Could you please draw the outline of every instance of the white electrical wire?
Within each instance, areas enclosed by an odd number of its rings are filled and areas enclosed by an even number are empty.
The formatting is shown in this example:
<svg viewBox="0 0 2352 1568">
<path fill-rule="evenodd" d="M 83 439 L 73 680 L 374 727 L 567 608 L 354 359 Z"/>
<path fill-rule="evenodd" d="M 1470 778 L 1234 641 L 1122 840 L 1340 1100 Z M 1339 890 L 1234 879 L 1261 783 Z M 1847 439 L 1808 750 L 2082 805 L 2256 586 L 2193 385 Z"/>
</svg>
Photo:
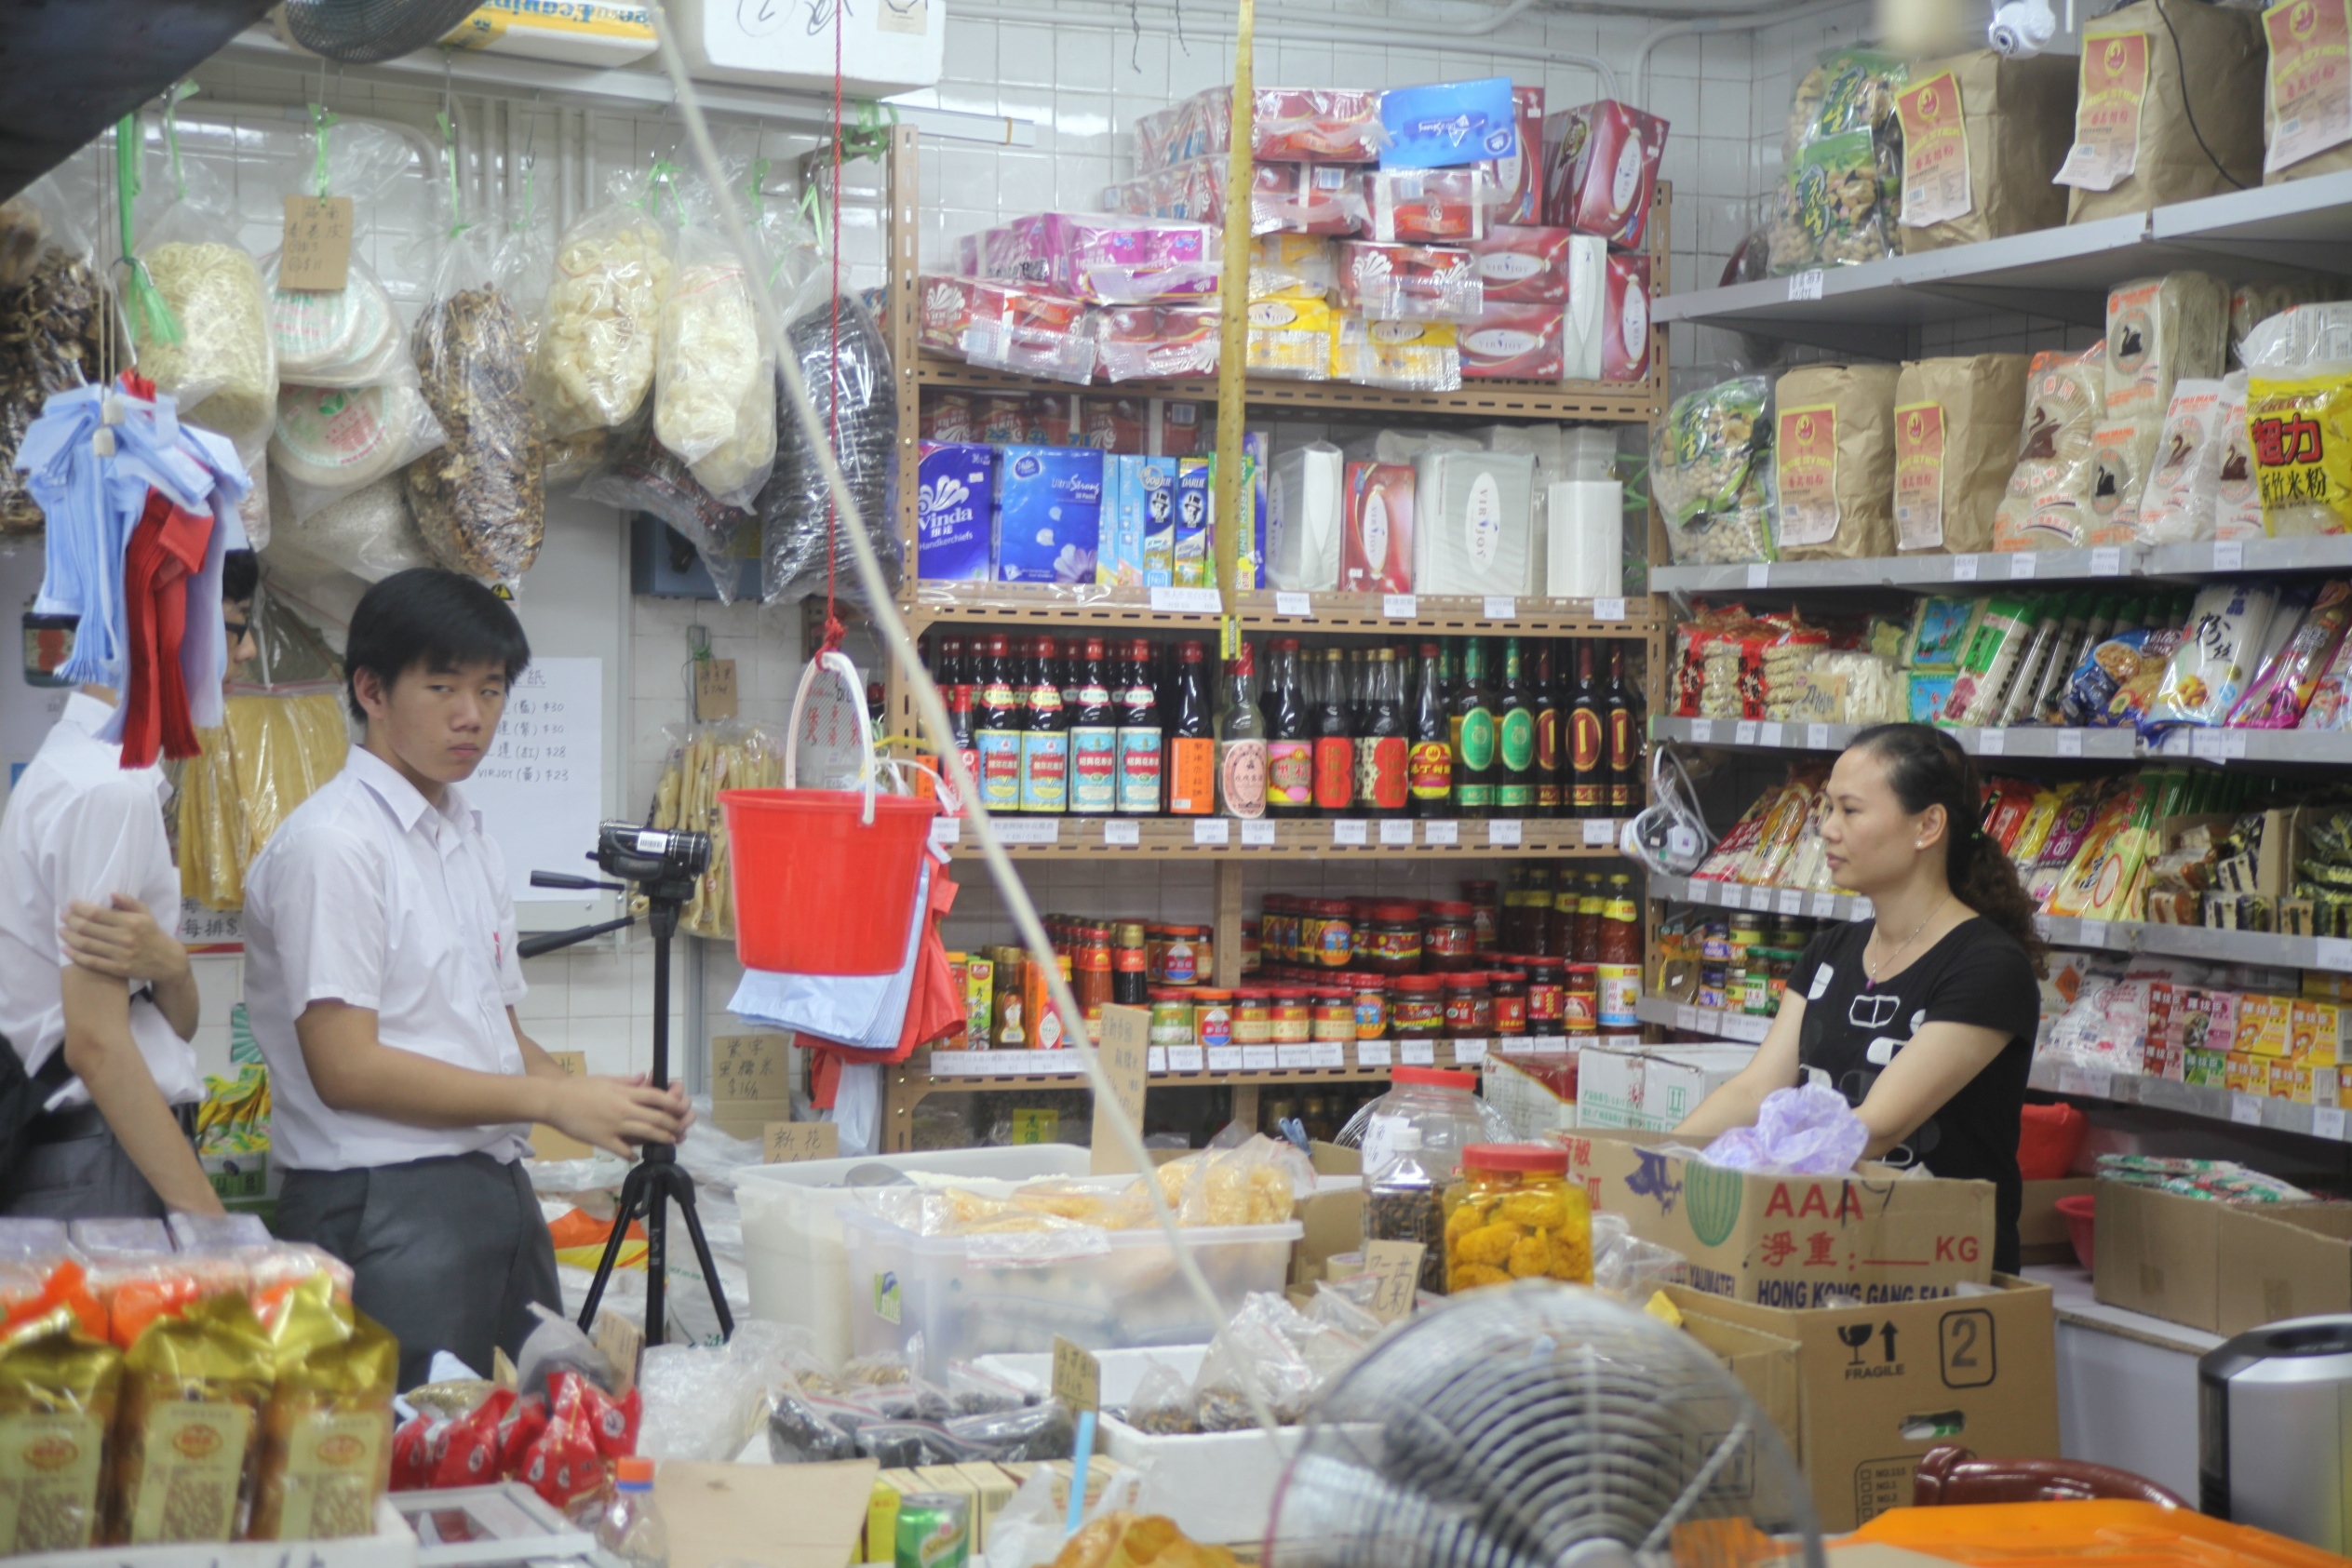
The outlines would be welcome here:
<svg viewBox="0 0 2352 1568">
<path fill-rule="evenodd" d="M 765 330 L 779 348 L 778 360 L 805 443 L 818 457 L 836 512 L 836 538 L 847 537 L 876 631 L 914 694 L 921 719 L 957 797 L 963 800 L 988 871 L 1014 920 L 1030 961 L 1040 965 L 1068 1039 L 1095 1097 L 1097 1132 L 1106 1119 L 1136 1171 L 1156 1219 L 1173 1250 L 1179 1273 L 1209 1322 L 1220 1321 L 1224 1309 L 1203 1274 L 1157 1181 L 1140 1135 L 1122 1114 L 1100 1115 L 1119 1103 L 1082 1025 L 1083 1012 L 1061 974 L 1051 943 L 955 745 L 946 709 L 895 608 L 894 597 L 797 362 L 771 290 L 754 289 L 753 294 Z M 732 182 L 724 177 L 695 87 L 679 54 L 663 0 L 650 0 L 648 9 L 697 162 L 715 194 L 731 242 L 746 266 L 757 270 L 759 254 Z M 1242 1359 L 1243 1383 L 1254 1414 L 1280 1458 L 1279 1424 L 1252 1367 Z M 893 275 L 905 270 L 906 259 L 892 255 Z"/>
</svg>

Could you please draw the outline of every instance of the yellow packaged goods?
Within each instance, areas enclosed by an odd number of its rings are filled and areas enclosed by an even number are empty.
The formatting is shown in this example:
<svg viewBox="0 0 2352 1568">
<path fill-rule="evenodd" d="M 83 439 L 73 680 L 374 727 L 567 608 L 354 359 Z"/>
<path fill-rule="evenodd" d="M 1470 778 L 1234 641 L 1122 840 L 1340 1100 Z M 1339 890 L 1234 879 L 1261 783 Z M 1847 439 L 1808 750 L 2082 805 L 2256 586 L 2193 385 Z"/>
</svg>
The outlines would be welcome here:
<svg viewBox="0 0 2352 1568">
<path fill-rule="evenodd" d="M 388 1484 L 392 1426 L 391 1402 L 397 1376 L 398 1343 L 389 1333 L 336 1297 L 333 1280 L 322 1271 L 298 1282 L 274 1317 L 269 1330 L 276 1376 L 262 1423 L 258 1487 L 249 1537 L 257 1540 L 329 1539 L 367 1534 L 372 1530 L 374 1503 Z"/>
<path fill-rule="evenodd" d="M 86 1549 L 101 1536 L 105 1445 L 116 1415 L 123 1360 L 120 1351 L 78 1333 L 73 1307 L 60 1306 L 14 1325 L 0 1341 L 0 1556 Z"/>
<path fill-rule="evenodd" d="M 1567 1150 L 1544 1146 L 1477 1145 L 1461 1151 L 1461 1176 L 1445 1192 L 1445 1246 L 1449 1293 L 1525 1278 L 1543 1278 L 1590 1285 L 1593 1275 L 1590 1200 L 1584 1188 L 1566 1181 Z"/>
<path fill-rule="evenodd" d="M 140 259 L 178 323 L 178 338 L 147 334 L 134 317 L 139 370 L 180 400 L 181 416 L 226 435 L 239 436 L 262 427 L 274 417 L 278 388 L 266 296 L 256 262 L 245 250 L 212 235 L 222 222 L 182 201 L 168 211 L 141 248 Z"/>
<path fill-rule="evenodd" d="M 1894 444 L 1894 506 L 1897 549 L 1906 553 L 1976 553 L 1993 549 L 1995 518 L 2018 451 L 2029 363 L 2025 355 L 1991 354 L 1906 362 L 1902 366 L 1895 393 Z"/>
<path fill-rule="evenodd" d="M 656 789 L 651 825 L 661 829 L 686 829 L 710 835 L 711 861 L 681 915 L 681 928 L 689 933 L 731 940 L 733 932 L 731 839 L 717 798 L 719 791 L 739 788 L 774 788 L 783 784 L 781 745 L 762 729 L 731 722 L 669 729 L 674 749 Z"/>
<path fill-rule="evenodd" d="M 1998 551 L 2078 548 L 2085 543 L 2089 528 L 2087 516 L 2096 449 L 2094 437 L 2104 412 L 2104 342 L 2076 355 L 2049 350 L 2036 355 L 2029 369 L 2025 411 L 2016 462 L 1996 513 L 1993 547 Z"/>
<path fill-rule="evenodd" d="M 2303 179 L 2352 167 L 2352 73 L 2345 68 L 2352 52 L 2352 5 L 2345 0 L 2283 0 L 2263 11 L 2262 21 L 2267 58 L 2264 102 L 2264 183 Z"/>
<path fill-rule="evenodd" d="M 1284 297 L 1252 301 L 1247 310 L 1247 362 L 1250 371 L 1315 380 L 1330 379 L 1332 345 L 1337 317 L 1329 303 L 1317 300 Z"/>
<path fill-rule="evenodd" d="M 2331 534 L 2352 531 L 2352 303 L 2297 306 L 2259 325 L 2244 345 L 2248 368 L 2246 429 L 2265 532 L 2273 536 Z"/>
<path fill-rule="evenodd" d="M 1778 409 L 1775 458 L 1780 506 L 1779 554 L 1782 559 L 1839 559 L 1892 555 L 1895 543 L 1892 511 L 1895 452 L 1893 418 L 1899 372 L 1896 367 L 1878 365 L 1802 367 L 1781 377 L 1774 393 Z"/>
<path fill-rule="evenodd" d="M 681 264 L 661 315 L 661 347 L 653 396 L 653 430 L 660 442 L 687 464 L 697 482 L 726 505 L 747 506 L 770 474 L 775 452 L 775 361 L 754 306 L 755 277 L 735 260 L 731 247 L 703 227 L 690 229 L 681 241 Z"/>
<path fill-rule="evenodd" d="M 2065 221 L 2065 192 L 2050 179 L 2065 156 L 2074 120 L 2076 73 L 2074 61 L 2059 53 L 2010 60 L 1985 48 L 1917 66 L 1895 101 L 1903 130 L 1903 203 L 1900 230 L 1904 253 L 1915 253 L 2059 226 Z"/>
<path fill-rule="evenodd" d="M 158 1318 L 142 1332 L 125 1358 L 121 1409 L 114 1433 L 114 1535 L 132 1545 L 171 1541 L 225 1541 L 241 1536 L 250 1511 L 258 1468 L 260 1416 L 273 1384 L 271 1347 L 242 1293 L 210 1295 L 188 1307 L 181 1318 Z"/>
<path fill-rule="evenodd" d="M 2260 19 L 2250 11 L 2175 0 L 2136 0 L 2083 25 L 2074 142 L 2055 181 L 2071 187 L 2067 219 L 2071 224 L 2130 214 L 2254 184 L 2260 176 L 2265 52 Z"/>
<path fill-rule="evenodd" d="M 180 807 L 181 882 L 184 894 L 217 909 L 240 908 L 243 874 L 287 816 L 343 767 L 350 746 L 342 697 L 329 691 L 289 695 L 235 695 L 224 701 L 224 728 L 200 733 L 204 752 L 183 772 Z"/>
</svg>

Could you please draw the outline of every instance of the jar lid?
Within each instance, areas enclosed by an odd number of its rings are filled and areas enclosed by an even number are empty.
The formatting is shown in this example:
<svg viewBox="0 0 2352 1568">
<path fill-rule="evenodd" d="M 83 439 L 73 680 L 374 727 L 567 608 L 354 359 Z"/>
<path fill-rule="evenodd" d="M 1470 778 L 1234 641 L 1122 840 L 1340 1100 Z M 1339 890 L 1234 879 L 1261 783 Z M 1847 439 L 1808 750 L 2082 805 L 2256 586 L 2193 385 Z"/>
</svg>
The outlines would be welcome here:
<svg viewBox="0 0 2352 1568">
<path fill-rule="evenodd" d="M 1351 913 L 1348 900 L 1338 899 L 1309 901 L 1306 905 L 1308 911 L 1317 916 L 1345 918 Z"/>
<path fill-rule="evenodd" d="M 1416 1066 L 1397 1066 L 1391 1070 L 1391 1079 L 1392 1085 L 1404 1084 L 1437 1087 L 1474 1092 L 1477 1085 L 1477 1074 L 1468 1071 Z"/>
<path fill-rule="evenodd" d="M 1338 1002 L 1352 1005 L 1353 986 L 1347 989 L 1326 987 L 1316 990 L 1314 996 L 1317 1002 Z"/>
<path fill-rule="evenodd" d="M 1149 988 L 1147 994 L 1149 1000 L 1152 1002 L 1189 1002 L 1194 994 L 1189 988 L 1162 986 Z"/>
<path fill-rule="evenodd" d="M 1479 971 L 1450 972 L 1440 977 L 1445 989 L 1452 990 L 1472 990 L 1484 988 L 1488 983 L 1489 977 L 1486 972 Z"/>
<path fill-rule="evenodd" d="M 1472 906 L 1469 902 L 1450 901 L 1432 901 L 1427 906 L 1429 915 L 1443 918 L 1466 918 L 1472 915 Z"/>
<path fill-rule="evenodd" d="M 1581 974 L 1590 975 L 1596 973 L 1601 967 L 1597 964 L 1569 964 L 1568 972 L 1572 975 Z"/>
<path fill-rule="evenodd" d="M 1271 988 L 1270 993 L 1273 999 L 1280 1001 L 1305 1000 L 1311 993 L 1306 986 L 1283 985 Z"/>
<path fill-rule="evenodd" d="M 1513 961 L 1524 965 L 1531 973 L 1539 975 L 1562 969 L 1567 960 L 1558 957 L 1539 956 L 1529 956 Z"/>
<path fill-rule="evenodd" d="M 1527 977 L 1526 972 L 1523 968 L 1510 967 L 1488 972 L 1487 976 L 1489 984 L 1524 984 Z"/>
<path fill-rule="evenodd" d="M 1387 923 L 1411 923 L 1418 919 L 1418 908 L 1417 904 L 1407 901 L 1380 901 L 1372 905 L 1372 918 L 1377 921 Z"/>
<path fill-rule="evenodd" d="M 1564 1148 L 1535 1145 L 1472 1145 L 1460 1150 L 1461 1164 L 1467 1170 L 1471 1169 L 1534 1173 L 1566 1174 L 1567 1165 L 1567 1151 Z"/>
<path fill-rule="evenodd" d="M 1349 980 L 1352 989 L 1358 992 L 1386 990 L 1390 984 L 1390 978 L 1376 972 L 1364 972 L 1351 975 Z"/>
<path fill-rule="evenodd" d="M 1441 975 L 1431 973 L 1400 975 L 1391 982 L 1395 990 L 1416 993 L 1438 991 L 1445 983 Z"/>
<path fill-rule="evenodd" d="M 1193 988 L 1189 994 L 1196 1002 L 1230 1002 L 1236 994 L 1232 990 L 1207 988 Z"/>
</svg>

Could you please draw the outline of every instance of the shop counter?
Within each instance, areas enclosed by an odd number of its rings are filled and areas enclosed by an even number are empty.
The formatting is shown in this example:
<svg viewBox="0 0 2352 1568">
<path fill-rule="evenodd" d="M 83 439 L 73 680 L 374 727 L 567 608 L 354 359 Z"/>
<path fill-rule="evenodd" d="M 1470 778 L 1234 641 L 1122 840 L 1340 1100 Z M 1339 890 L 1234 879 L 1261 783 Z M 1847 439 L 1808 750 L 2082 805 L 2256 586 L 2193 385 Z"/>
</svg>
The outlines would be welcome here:
<svg viewBox="0 0 2352 1568">
<path fill-rule="evenodd" d="M 2221 1336 L 2095 1301 L 2090 1271 L 2072 1264 L 2028 1266 L 2023 1276 L 2052 1288 L 2056 1322 L 2056 1367 L 2063 1455 L 2117 1467 L 2157 1481 L 2193 1504 L 2197 1496 L 2197 1363 L 2202 1353 L 2223 1343 Z"/>
</svg>

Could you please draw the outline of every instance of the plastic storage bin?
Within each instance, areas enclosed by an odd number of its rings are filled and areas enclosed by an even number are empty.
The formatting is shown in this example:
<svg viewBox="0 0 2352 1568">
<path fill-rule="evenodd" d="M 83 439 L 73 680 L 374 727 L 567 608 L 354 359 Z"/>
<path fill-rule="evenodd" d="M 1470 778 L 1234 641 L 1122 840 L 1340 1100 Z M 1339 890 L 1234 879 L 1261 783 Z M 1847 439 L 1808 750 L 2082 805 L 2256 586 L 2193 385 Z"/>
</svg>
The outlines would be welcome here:
<svg viewBox="0 0 2352 1568">
<path fill-rule="evenodd" d="M 948 1362 L 992 1353 L 1050 1350 L 1056 1335 L 1095 1350 L 1201 1344 L 1210 1341 L 1251 1292 L 1282 1290 L 1292 1246 L 1304 1233 L 1297 1220 L 1269 1226 L 1187 1228 L 1181 1234 L 1219 1304 L 1215 1318 L 1204 1316 L 1181 1279 L 1167 1237 L 1156 1227 L 970 1237 L 921 1237 L 853 1205 L 842 1205 L 853 1303 L 851 1313 L 853 1350 L 859 1354 L 907 1347 L 920 1333 L 926 1374 L 940 1377 Z"/>
<path fill-rule="evenodd" d="M 913 1173 L 1015 1182 L 1087 1174 L 1090 1152 L 1074 1145 L 1051 1144 L 1001 1148 L 964 1149 L 745 1167 L 734 1173 L 752 1316 L 809 1328 L 819 1354 L 836 1361 L 853 1354 L 851 1275 L 840 1212 L 852 1172 Z"/>
</svg>

